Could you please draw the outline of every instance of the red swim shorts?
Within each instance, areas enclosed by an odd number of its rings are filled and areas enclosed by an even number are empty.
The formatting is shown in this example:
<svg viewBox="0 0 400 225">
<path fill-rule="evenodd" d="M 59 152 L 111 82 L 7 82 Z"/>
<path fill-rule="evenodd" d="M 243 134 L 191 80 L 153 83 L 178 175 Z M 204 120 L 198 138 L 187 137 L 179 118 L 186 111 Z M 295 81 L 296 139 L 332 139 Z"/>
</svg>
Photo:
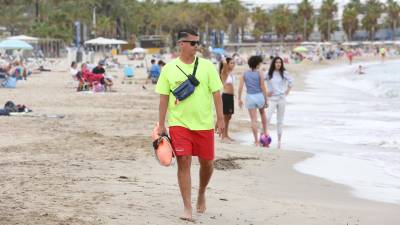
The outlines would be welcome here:
<svg viewBox="0 0 400 225">
<path fill-rule="evenodd" d="M 176 155 L 179 156 L 186 156 L 188 155 L 197 156 L 202 159 L 207 160 L 214 160 L 214 129 L 208 130 L 190 130 L 184 127 L 178 126 L 173 126 L 169 128 L 169 132 L 172 142 L 172 146 Z"/>
</svg>

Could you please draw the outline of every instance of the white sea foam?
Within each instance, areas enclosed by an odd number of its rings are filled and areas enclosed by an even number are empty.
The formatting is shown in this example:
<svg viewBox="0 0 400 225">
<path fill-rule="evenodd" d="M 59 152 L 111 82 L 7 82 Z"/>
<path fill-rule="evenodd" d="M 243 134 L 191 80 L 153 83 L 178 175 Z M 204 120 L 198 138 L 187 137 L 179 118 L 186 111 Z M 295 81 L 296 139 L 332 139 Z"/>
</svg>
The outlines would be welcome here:
<svg viewBox="0 0 400 225">
<path fill-rule="evenodd" d="M 307 76 L 306 82 L 307 90 L 302 92 L 294 92 L 287 98 L 288 104 L 285 118 L 284 141 L 284 146 L 289 149 L 298 149 L 315 153 L 315 157 L 300 163 L 294 167 L 301 172 L 326 178 L 353 187 L 355 196 L 376 200 L 400 204 L 400 65 L 399 61 L 390 61 L 383 63 L 376 63 L 364 64 L 366 73 L 362 76 L 355 73 L 358 64 L 353 66 L 345 65 L 313 72 Z M 276 119 L 272 117 L 272 124 Z M 272 135 L 275 141 L 276 136 Z"/>
</svg>

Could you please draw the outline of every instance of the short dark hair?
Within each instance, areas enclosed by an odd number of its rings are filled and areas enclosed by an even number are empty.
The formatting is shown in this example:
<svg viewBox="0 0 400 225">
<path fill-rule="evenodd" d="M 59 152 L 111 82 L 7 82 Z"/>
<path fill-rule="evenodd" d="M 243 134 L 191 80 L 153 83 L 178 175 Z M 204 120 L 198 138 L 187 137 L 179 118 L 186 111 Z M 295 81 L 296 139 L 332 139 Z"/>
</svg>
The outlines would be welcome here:
<svg viewBox="0 0 400 225">
<path fill-rule="evenodd" d="M 248 64 L 251 69 L 256 69 L 257 67 L 263 60 L 261 56 L 251 56 L 248 60 Z"/>
<path fill-rule="evenodd" d="M 161 60 L 159 60 L 158 63 L 158 65 L 163 66 L 165 65 L 165 62 Z"/>
<path fill-rule="evenodd" d="M 157 61 L 155 59 L 151 59 L 151 64 L 155 63 Z"/>
<path fill-rule="evenodd" d="M 71 67 L 75 66 L 77 63 L 74 61 L 71 62 Z"/>
<path fill-rule="evenodd" d="M 178 32 L 178 40 L 179 40 L 183 38 L 185 38 L 189 35 L 199 36 L 197 32 L 193 29 L 187 28 L 189 29 L 183 29 Z"/>
</svg>

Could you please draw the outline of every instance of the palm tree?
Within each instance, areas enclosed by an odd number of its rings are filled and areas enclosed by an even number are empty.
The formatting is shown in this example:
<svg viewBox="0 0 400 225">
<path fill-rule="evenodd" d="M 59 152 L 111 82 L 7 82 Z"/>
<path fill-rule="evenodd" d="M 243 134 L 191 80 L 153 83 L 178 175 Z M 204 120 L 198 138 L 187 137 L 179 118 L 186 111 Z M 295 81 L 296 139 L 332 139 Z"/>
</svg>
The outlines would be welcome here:
<svg viewBox="0 0 400 225">
<path fill-rule="evenodd" d="M 235 25 L 234 22 L 235 19 L 239 13 L 242 7 L 239 1 L 240 0 L 221 0 L 221 2 L 223 13 L 227 20 L 229 24 L 229 28 L 228 29 L 230 32 L 229 36 L 229 40 L 232 42 L 234 42 L 236 37 L 235 32 L 236 28 L 233 26 Z"/>
<path fill-rule="evenodd" d="M 234 21 L 235 26 L 238 28 L 238 35 L 239 35 L 239 30 L 240 30 L 241 38 L 242 41 L 244 39 L 245 31 L 245 27 L 247 26 L 249 18 L 250 18 L 250 14 L 245 7 L 241 7 L 239 12 Z M 239 36 L 237 38 L 238 40 L 239 38 Z"/>
<path fill-rule="evenodd" d="M 319 26 L 320 30 L 324 36 L 324 39 L 329 41 L 330 39 L 331 32 L 332 28 L 336 28 L 337 26 L 337 21 L 334 21 L 334 15 L 337 11 L 338 10 L 337 3 L 335 3 L 335 0 L 324 0 L 322 3 L 320 10 Z"/>
<path fill-rule="evenodd" d="M 25 12 L 29 11 L 31 5 L 26 3 L 22 0 L 10 1 L 3 0 L 0 4 L 1 5 L 3 6 L 3 10 L 0 14 L 0 25 L 4 26 L 5 27 L 10 31 L 11 35 L 15 35 L 17 31 L 18 32 L 23 32 L 27 31 L 32 23 L 31 19 L 29 15 L 21 12 Z"/>
<path fill-rule="evenodd" d="M 219 29 L 226 28 L 225 19 L 222 14 L 222 12 L 219 6 L 214 4 L 199 4 L 194 11 L 194 13 L 196 13 L 194 17 L 197 18 L 196 24 L 200 25 L 199 29 L 204 32 L 205 36 L 205 40 L 208 44 L 209 40 L 209 34 L 212 29 Z"/>
<path fill-rule="evenodd" d="M 99 16 L 98 20 L 95 22 L 97 22 L 96 27 L 97 31 L 96 29 L 97 34 L 98 32 L 101 36 L 106 37 L 111 37 L 112 35 L 112 31 L 111 31 L 113 26 L 111 18 L 106 16 Z"/>
<path fill-rule="evenodd" d="M 303 31 L 303 39 L 308 40 L 309 35 L 311 30 L 313 26 L 312 18 L 314 11 L 313 7 L 309 2 L 308 0 L 304 0 L 298 5 L 298 9 L 297 13 L 299 17 L 299 18 L 303 18 L 303 22 L 304 21 L 302 25 Z"/>
<path fill-rule="evenodd" d="M 366 11 L 366 13 L 362 21 L 363 28 L 367 30 L 369 34 L 370 39 L 374 39 L 375 33 L 378 25 L 378 21 L 377 21 L 383 11 L 383 8 L 381 3 L 377 0 L 368 0 L 365 5 Z"/>
<path fill-rule="evenodd" d="M 345 5 L 350 8 L 355 8 L 358 14 L 360 14 L 364 13 L 365 10 L 363 5 L 360 0 L 352 0 L 347 4 Z"/>
<path fill-rule="evenodd" d="M 392 30 L 393 36 L 392 34 L 392 39 L 395 40 L 396 36 L 396 30 L 399 19 L 400 11 L 400 7 L 398 3 L 396 1 L 392 0 L 387 0 L 387 2 L 386 13 L 388 14 L 387 21 L 389 23 L 390 27 Z"/>
<path fill-rule="evenodd" d="M 354 7 L 350 7 L 347 5 L 344 10 L 343 12 L 342 23 L 343 28 L 345 31 L 349 40 L 351 41 L 354 34 L 358 27 L 358 22 L 357 15 L 358 17 L 357 9 Z"/>
<path fill-rule="evenodd" d="M 284 37 L 288 34 L 291 29 L 291 25 L 290 21 L 291 15 L 292 14 L 287 5 L 283 5 L 281 4 L 274 8 L 271 13 L 272 15 L 272 23 L 275 31 L 282 41 L 283 41 Z"/>
<path fill-rule="evenodd" d="M 268 14 L 262 9 L 260 7 L 256 7 L 258 8 L 255 8 L 254 12 L 251 13 L 251 17 L 252 21 L 254 24 L 253 32 L 252 33 L 258 43 L 259 39 L 260 40 L 261 35 L 265 33 L 266 32 L 268 28 L 269 22 Z"/>
</svg>

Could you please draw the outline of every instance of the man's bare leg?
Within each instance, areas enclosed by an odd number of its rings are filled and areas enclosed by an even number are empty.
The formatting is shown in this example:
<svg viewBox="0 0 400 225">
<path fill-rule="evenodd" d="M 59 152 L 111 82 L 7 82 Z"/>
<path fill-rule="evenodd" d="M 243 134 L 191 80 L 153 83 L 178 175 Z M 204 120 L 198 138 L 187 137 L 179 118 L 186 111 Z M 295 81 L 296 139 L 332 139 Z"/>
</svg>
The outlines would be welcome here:
<svg viewBox="0 0 400 225">
<path fill-rule="evenodd" d="M 204 160 L 199 158 L 200 168 L 199 174 L 200 176 L 200 180 L 198 196 L 197 203 L 197 212 L 200 213 L 204 213 L 206 209 L 206 195 L 205 197 L 206 188 L 209 182 L 213 172 L 213 160 Z"/>
<path fill-rule="evenodd" d="M 192 220 L 192 216 L 191 195 L 191 177 L 190 173 L 191 163 L 192 156 L 178 156 L 177 158 L 178 170 L 178 174 L 177 172 L 179 186 L 183 201 L 184 207 L 184 211 L 182 217 L 180 217 L 181 219 L 190 221 Z"/>
</svg>

